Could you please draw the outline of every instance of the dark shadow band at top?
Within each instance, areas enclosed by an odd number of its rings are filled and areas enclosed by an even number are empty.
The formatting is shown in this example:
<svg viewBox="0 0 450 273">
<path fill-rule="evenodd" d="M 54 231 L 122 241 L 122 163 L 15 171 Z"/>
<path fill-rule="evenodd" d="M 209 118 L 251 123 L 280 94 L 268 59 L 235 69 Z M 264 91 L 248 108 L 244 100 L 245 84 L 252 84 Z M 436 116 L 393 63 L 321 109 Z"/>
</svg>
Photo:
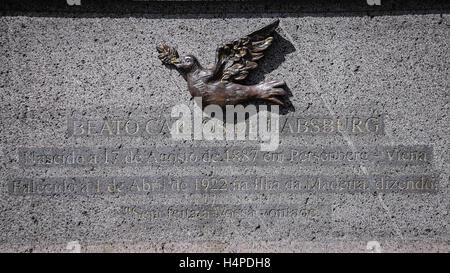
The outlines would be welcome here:
<svg viewBox="0 0 450 273">
<path fill-rule="evenodd" d="M 230 1 L 200 0 L 185 0 L 171 1 L 159 0 L 155 1 L 147 0 L 107 0 L 103 1 L 85 0 L 43 0 L 39 1 L 27 0 L 1 0 L 0 5 L 0 16 L 41 16 L 64 17 L 128 17 L 173 18 L 222 17 L 232 18 L 302 16 L 368 16 L 391 15 L 420 14 L 435 14 L 450 13 L 450 0 L 431 0 L 427 1 L 413 0 L 403 0 L 399 1 L 391 0 L 313 0 L 291 1 L 269 1 L 265 0 L 257 1 L 235 0 Z"/>
</svg>

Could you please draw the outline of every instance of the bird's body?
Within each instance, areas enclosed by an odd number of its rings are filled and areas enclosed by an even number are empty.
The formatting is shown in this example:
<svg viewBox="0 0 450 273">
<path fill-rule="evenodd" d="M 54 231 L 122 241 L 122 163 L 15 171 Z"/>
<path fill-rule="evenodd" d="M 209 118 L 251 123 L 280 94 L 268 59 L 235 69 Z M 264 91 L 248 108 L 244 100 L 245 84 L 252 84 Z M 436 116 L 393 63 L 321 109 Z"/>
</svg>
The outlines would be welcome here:
<svg viewBox="0 0 450 273">
<path fill-rule="evenodd" d="M 187 81 L 188 89 L 192 97 L 202 97 L 202 101 L 205 105 L 214 104 L 224 107 L 226 105 L 234 105 L 254 99 L 268 99 L 273 102 L 278 103 L 273 96 L 280 95 L 284 95 L 285 91 L 281 88 L 276 88 L 285 84 L 283 81 L 274 81 L 253 85 L 244 85 L 232 82 L 214 81 L 210 81 L 208 75 L 211 75 L 210 71 L 199 71 L 195 73 L 187 73 L 186 77 Z"/>
<path fill-rule="evenodd" d="M 254 85 L 244 85 L 235 82 L 246 78 L 249 72 L 257 67 L 256 61 L 263 56 L 262 52 L 270 45 L 273 39 L 270 35 L 278 25 L 278 20 L 273 23 L 243 38 L 235 40 L 229 43 L 221 44 L 216 51 L 216 65 L 210 68 L 203 68 L 195 56 L 188 54 L 181 62 L 175 49 L 163 45 L 157 48 L 160 55 L 160 59 L 165 63 L 174 65 L 186 73 L 186 78 L 189 91 L 192 97 L 202 97 L 202 101 L 205 105 L 214 104 L 224 107 L 227 105 L 234 105 L 255 99 L 261 99 L 283 105 L 283 102 L 276 97 L 286 95 L 286 91 L 280 87 L 285 85 L 284 81 L 272 81 Z"/>
</svg>

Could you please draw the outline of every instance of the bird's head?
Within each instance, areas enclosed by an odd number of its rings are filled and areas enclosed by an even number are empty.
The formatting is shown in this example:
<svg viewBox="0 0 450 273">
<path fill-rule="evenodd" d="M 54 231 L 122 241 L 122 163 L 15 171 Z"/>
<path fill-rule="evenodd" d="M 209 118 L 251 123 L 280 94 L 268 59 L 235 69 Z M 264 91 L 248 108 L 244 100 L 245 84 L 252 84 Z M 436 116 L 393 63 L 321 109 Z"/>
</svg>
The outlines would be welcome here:
<svg viewBox="0 0 450 273">
<path fill-rule="evenodd" d="M 200 67 L 199 63 L 195 56 L 188 54 L 185 56 L 180 58 L 176 49 L 167 45 L 160 45 L 156 47 L 158 52 L 158 56 L 161 61 L 165 64 L 169 65 L 173 65 L 187 73 L 194 71 L 196 68 Z"/>
<path fill-rule="evenodd" d="M 199 63 L 195 56 L 191 55 L 192 54 L 187 54 L 186 56 L 179 58 L 175 61 L 173 63 L 177 68 L 181 69 L 186 72 L 191 72 L 197 68 L 199 67 Z"/>
</svg>

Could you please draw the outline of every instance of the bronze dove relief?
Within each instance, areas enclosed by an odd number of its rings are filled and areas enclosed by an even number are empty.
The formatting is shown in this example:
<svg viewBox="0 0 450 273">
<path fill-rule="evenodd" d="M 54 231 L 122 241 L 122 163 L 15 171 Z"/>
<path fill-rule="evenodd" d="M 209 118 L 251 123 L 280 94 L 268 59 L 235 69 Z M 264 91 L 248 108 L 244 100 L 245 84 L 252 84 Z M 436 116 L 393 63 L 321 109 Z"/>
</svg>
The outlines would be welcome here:
<svg viewBox="0 0 450 273">
<path fill-rule="evenodd" d="M 215 104 L 223 107 L 226 105 L 233 105 L 246 102 L 257 99 L 261 99 L 273 103 L 284 105 L 283 100 L 278 96 L 284 96 L 288 94 L 282 87 L 286 83 L 283 81 L 275 80 L 253 85 L 245 85 L 237 83 L 247 77 L 250 71 L 258 67 L 257 61 L 264 56 L 263 52 L 273 43 L 273 34 L 279 23 L 279 19 L 272 23 L 244 37 L 219 45 L 216 50 L 216 60 L 214 66 L 210 68 L 204 68 L 200 63 L 196 57 L 190 54 L 180 58 L 175 48 L 165 45 L 157 46 L 158 57 L 164 64 L 173 65 L 182 72 L 186 74 L 188 89 L 192 97 L 201 97 L 204 104 Z"/>
</svg>

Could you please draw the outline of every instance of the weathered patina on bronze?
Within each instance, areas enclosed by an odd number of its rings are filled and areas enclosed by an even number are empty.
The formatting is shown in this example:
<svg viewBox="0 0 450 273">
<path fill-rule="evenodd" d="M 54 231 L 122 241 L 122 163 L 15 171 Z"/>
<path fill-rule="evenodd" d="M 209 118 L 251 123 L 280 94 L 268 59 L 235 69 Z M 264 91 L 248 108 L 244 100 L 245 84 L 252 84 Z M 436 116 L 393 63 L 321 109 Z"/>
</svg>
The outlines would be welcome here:
<svg viewBox="0 0 450 273">
<path fill-rule="evenodd" d="M 247 77 L 250 71 L 258 67 L 257 61 L 263 57 L 263 51 L 267 49 L 271 44 L 273 40 L 272 34 L 279 24 L 279 19 L 272 23 L 250 34 L 243 38 L 239 38 L 232 41 L 221 44 L 216 50 L 216 61 L 214 66 L 209 68 L 202 67 L 196 57 L 190 54 L 180 58 L 176 49 L 166 45 L 157 46 L 158 56 L 164 64 L 174 65 L 178 69 L 185 73 L 189 92 L 194 97 L 202 97 L 203 104 L 215 104 L 223 107 L 226 105 L 232 105 L 249 101 L 255 99 L 262 99 L 277 104 L 284 105 L 283 101 L 277 96 L 283 96 L 287 94 L 285 90 L 281 87 L 286 83 L 283 81 L 275 80 L 254 85 L 243 85 L 235 82 L 243 80 Z"/>
</svg>

